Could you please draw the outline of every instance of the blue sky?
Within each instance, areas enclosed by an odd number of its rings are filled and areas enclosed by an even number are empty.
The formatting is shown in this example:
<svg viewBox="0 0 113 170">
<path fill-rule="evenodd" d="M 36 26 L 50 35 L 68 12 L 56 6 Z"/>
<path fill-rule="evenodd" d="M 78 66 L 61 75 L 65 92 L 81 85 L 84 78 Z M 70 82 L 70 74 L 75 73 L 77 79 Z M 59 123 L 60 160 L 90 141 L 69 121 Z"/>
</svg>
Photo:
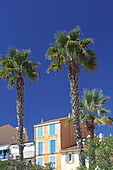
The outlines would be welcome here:
<svg viewBox="0 0 113 170">
<path fill-rule="evenodd" d="M 83 37 L 89 37 L 94 38 L 94 48 L 98 56 L 98 67 L 96 73 L 84 72 L 80 73 L 79 80 L 79 86 L 80 94 L 82 95 L 83 88 L 91 89 L 96 88 L 102 89 L 105 95 L 112 97 L 106 105 L 106 108 L 110 109 L 113 114 L 113 75 L 112 77 L 113 71 L 112 61 L 113 49 L 113 2 L 105 0 L 96 0 L 94 1 L 88 0 L 23 0 L 0 0 L 0 54 L 6 54 L 8 47 L 13 46 L 19 49 L 31 49 L 32 53 L 31 60 L 38 61 L 42 64 L 38 68 L 42 79 L 35 83 L 31 83 L 26 80 L 25 83 L 25 119 L 24 124 L 28 131 L 29 139 L 32 140 L 33 138 L 33 125 L 40 122 L 41 118 L 45 118 L 43 119 L 46 120 L 67 116 L 67 112 L 71 111 L 71 107 L 69 93 L 69 83 L 67 75 L 67 70 L 65 69 L 58 74 L 52 73 L 47 75 L 46 70 L 49 64 L 49 61 L 45 60 L 45 53 L 49 47 L 49 43 L 52 43 L 54 40 L 54 32 L 61 30 L 69 30 L 73 29 L 77 25 L 79 25 L 83 34 Z M 1 110 L 0 125 L 10 124 L 13 126 L 17 126 L 16 113 L 16 91 L 15 86 L 11 91 L 7 87 L 7 82 L 3 80 L 0 80 L 0 106 Z M 113 127 L 102 126 L 96 129 L 96 133 L 104 132 L 106 137 L 113 132 Z"/>
</svg>

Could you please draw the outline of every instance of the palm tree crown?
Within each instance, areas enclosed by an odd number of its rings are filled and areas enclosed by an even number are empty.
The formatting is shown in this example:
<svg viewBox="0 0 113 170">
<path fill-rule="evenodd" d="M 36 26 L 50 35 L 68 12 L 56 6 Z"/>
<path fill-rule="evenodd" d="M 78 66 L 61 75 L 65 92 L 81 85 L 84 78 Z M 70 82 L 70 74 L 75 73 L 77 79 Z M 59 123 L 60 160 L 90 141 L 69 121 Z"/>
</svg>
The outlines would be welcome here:
<svg viewBox="0 0 113 170">
<path fill-rule="evenodd" d="M 96 59 L 97 59 L 95 52 L 93 49 L 89 49 L 89 46 L 92 42 L 93 44 L 93 39 L 89 38 L 80 39 L 81 34 L 80 29 L 78 26 L 76 28 L 69 32 L 63 31 L 65 32 L 57 32 L 55 35 L 56 40 L 53 44 L 49 44 L 52 46 L 48 49 L 47 55 L 46 53 L 47 59 L 48 59 L 52 61 L 47 71 L 50 71 L 51 69 L 55 69 L 53 70 L 58 71 L 62 69 L 63 64 L 69 65 L 71 61 L 75 61 L 76 63 L 77 69 L 81 70 L 80 69 L 80 66 L 82 66 L 84 70 L 85 69 L 90 71 L 94 71 L 96 68 L 97 63 Z"/>
<path fill-rule="evenodd" d="M 92 91 L 88 90 L 84 90 L 83 94 L 82 99 L 80 102 L 81 112 L 81 120 L 84 120 L 86 123 L 87 128 L 89 126 L 88 130 L 89 129 L 90 129 L 92 125 L 94 128 L 95 124 L 101 125 L 102 124 L 109 124 L 107 125 L 112 126 L 112 120 L 111 118 L 106 116 L 106 114 L 110 113 L 111 112 L 104 107 L 104 106 L 109 98 L 109 97 L 104 96 L 102 90 L 94 89 Z M 92 137 L 93 139 L 93 136 Z"/>
<path fill-rule="evenodd" d="M 36 81 L 38 77 L 39 79 L 39 74 L 36 68 L 37 64 L 38 65 L 40 64 L 37 62 L 33 62 L 28 60 L 28 58 L 30 55 L 31 51 L 29 50 L 23 50 L 21 51 L 17 49 L 12 48 L 14 49 L 9 49 L 8 52 L 7 56 L 2 56 L 1 60 L 0 58 L 1 63 L 0 76 L 1 77 L 9 80 L 9 82 L 8 86 L 11 87 L 13 86 L 16 81 L 17 76 L 20 75 L 23 77 L 27 76 L 29 81 Z"/>
</svg>

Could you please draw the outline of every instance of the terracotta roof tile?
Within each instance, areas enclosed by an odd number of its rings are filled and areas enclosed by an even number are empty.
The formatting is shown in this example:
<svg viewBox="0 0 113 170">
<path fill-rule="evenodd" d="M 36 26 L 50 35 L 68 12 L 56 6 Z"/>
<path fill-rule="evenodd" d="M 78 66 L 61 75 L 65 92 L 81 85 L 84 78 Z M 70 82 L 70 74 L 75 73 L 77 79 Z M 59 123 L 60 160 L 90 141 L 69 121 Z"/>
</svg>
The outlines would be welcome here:
<svg viewBox="0 0 113 170">
<path fill-rule="evenodd" d="M 69 146 L 60 150 L 62 151 L 60 152 L 64 151 L 68 151 L 77 150 L 78 146 L 77 148 L 77 145 L 72 145 L 70 146 Z M 85 146 L 84 144 L 84 148 L 87 148 L 86 144 Z"/>
<path fill-rule="evenodd" d="M 47 123 L 51 122 L 60 121 L 68 119 L 68 117 L 62 117 L 64 118 L 59 118 L 46 121 L 43 121 L 42 123 L 34 124 L 37 125 Z"/>
</svg>

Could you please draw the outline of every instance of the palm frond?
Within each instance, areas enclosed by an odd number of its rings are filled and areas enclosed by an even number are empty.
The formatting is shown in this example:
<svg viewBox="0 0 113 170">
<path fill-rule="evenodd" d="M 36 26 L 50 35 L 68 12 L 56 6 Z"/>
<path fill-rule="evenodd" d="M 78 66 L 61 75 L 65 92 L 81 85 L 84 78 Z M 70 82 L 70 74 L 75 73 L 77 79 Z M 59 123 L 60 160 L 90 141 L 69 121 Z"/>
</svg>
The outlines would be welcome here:
<svg viewBox="0 0 113 170">
<path fill-rule="evenodd" d="M 55 35 L 56 41 L 59 45 L 60 44 L 61 47 L 64 47 L 68 40 L 68 37 L 66 32 L 65 31 L 63 32 L 57 32 Z"/>
<path fill-rule="evenodd" d="M 62 64 L 59 62 L 54 62 L 52 63 L 51 63 L 49 67 L 47 69 L 47 73 L 48 73 L 52 70 L 57 71 L 55 72 L 59 72 L 62 68 Z"/>
<path fill-rule="evenodd" d="M 106 125 L 112 126 L 113 124 L 113 122 L 109 117 L 103 116 L 101 118 L 103 122 L 103 124 L 108 124 Z"/>
<path fill-rule="evenodd" d="M 82 47 L 88 47 L 89 44 L 93 43 L 93 39 L 91 38 L 87 38 L 80 40 L 80 45 L 81 43 Z"/>
<path fill-rule="evenodd" d="M 108 110 L 104 108 L 100 108 L 98 111 L 98 115 L 101 116 L 102 114 L 109 113 L 110 115 L 110 110 Z"/>
<path fill-rule="evenodd" d="M 79 37 L 81 33 L 80 31 L 80 27 L 79 26 L 75 26 L 77 27 L 75 28 L 71 31 L 69 32 L 70 40 L 72 40 L 76 41 Z"/>
<path fill-rule="evenodd" d="M 10 78 L 9 80 L 8 87 L 11 88 L 12 88 L 16 81 L 16 79 L 14 78 Z"/>
<path fill-rule="evenodd" d="M 101 101 L 101 103 L 100 101 L 101 105 L 103 105 L 111 98 L 109 97 L 104 97 Z"/>
</svg>

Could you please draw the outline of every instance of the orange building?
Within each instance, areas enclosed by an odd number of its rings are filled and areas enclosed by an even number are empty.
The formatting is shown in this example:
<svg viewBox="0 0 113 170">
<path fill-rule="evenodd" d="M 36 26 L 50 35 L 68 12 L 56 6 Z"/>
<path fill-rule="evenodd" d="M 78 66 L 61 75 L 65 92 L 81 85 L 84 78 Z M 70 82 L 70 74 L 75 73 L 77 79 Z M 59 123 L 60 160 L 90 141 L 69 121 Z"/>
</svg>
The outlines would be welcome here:
<svg viewBox="0 0 113 170">
<path fill-rule="evenodd" d="M 74 129 L 73 124 L 67 125 L 66 122 L 69 119 L 70 115 L 69 113 L 68 117 L 60 118 L 47 121 L 41 121 L 41 123 L 35 124 L 34 127 L 34 138 L 36 145 L 36 164 L 40 164 L 40 165 L 44 166 L 45 163 L 52 162 L 55 169 L 60 170 L 61 170 L 61 155 L 62 155 L 60 151 L 65 148 L 71 145 L 75 144 L 76 134 L 74 137 Z M 87 134 L 87 132 L 84 124 L 82 122 L 81 125 L 83 139 L 84 137 L 86 140 Z"/>
</svg>

